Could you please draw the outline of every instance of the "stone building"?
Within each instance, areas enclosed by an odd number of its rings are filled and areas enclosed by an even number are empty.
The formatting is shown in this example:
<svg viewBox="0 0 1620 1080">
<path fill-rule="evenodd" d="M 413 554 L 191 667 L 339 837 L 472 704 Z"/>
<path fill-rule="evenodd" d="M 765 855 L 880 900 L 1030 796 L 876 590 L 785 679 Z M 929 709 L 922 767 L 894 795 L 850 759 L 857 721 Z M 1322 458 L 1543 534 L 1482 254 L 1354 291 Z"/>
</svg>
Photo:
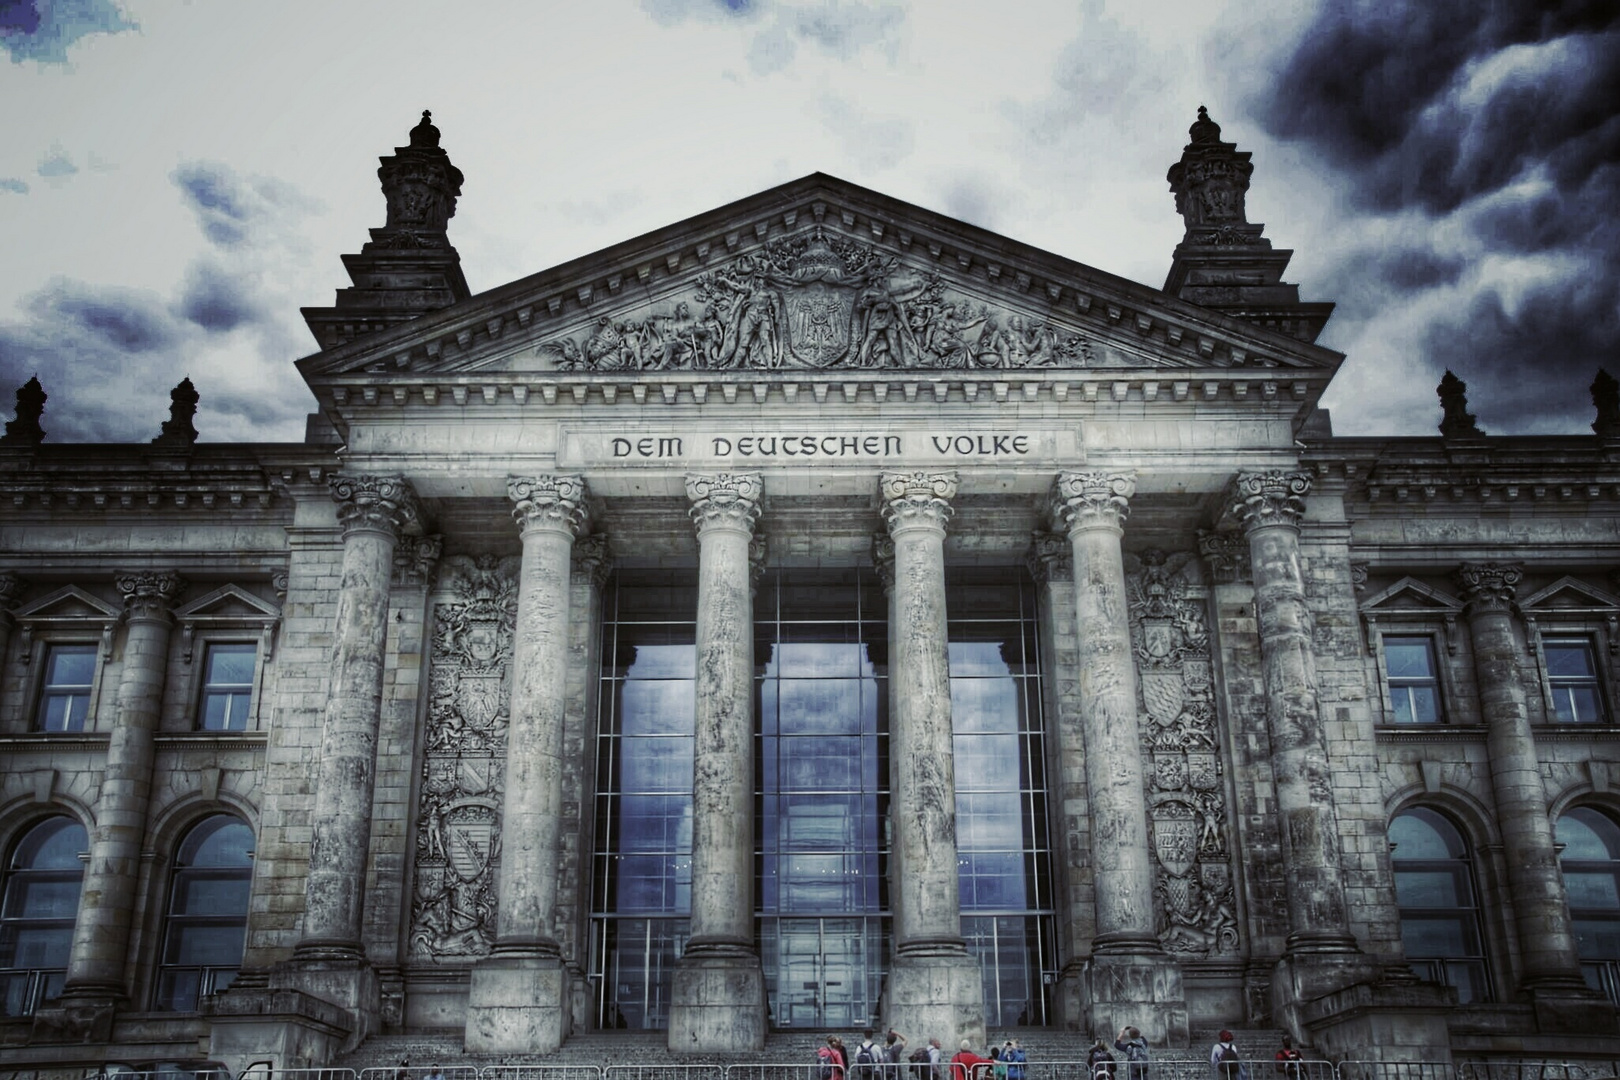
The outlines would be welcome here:
<svg viewBox="0 0 1620 1080">
<path fill-rule="evenodd" d="M 321 349 L 298 364 L 320 405 L 301 444 L 199 444 L 190 383 L 149 446 L 44 442 L 46 390 L 30 381 L 0 444 L 0 981 L 0 1069 L 115 1059 L 320 1065 L 378 1033 L 458 1030 L 472 1054 L 545 1053 L 587 1029 L 666 1029 L 672 1051 L 729 1054 L 781 1029 L 885 1026 L 951 1043 L 1015 1025 L 1110 1034 L 1134 1023 L 1159 1047 L 1186 1047 L 1191 1030 L 1225 1025 L 1288 1030 L 1318 1057 L 1440 1061 L 1620 1054 L 1620 687 L 1620 389 L 1600 374 L 1593 437 L 1486 437 L 1450 378 L 1438 437 L 1336 438 L 1317 403 L 1343 357 L 1314 343 L 1331 311 L 1282 281 L 1288 260 L 1244 214 L 1252 164 L 1202 111 L 1169 181 L 1187 228 L 1162 289 L 1134 283 L 819 174 L 475 296 L 445 231 L 462 184 L 427 116 L 380 169 L 387 220 L 345 264 L 355 284 L 304 315 Z"/>
</svg>

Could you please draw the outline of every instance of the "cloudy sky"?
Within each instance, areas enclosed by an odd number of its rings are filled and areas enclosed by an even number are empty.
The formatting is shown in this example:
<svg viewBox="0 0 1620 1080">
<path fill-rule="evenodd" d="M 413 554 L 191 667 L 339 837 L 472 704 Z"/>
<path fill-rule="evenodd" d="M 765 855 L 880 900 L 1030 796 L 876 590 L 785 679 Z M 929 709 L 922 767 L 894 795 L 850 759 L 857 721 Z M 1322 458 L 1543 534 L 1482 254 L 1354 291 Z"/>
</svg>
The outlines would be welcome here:
<svg viewBox="0 0 1620 1080">
<path fill-rule="evenodd" d="M 205 440 L 299 439 L 311 401 L 291 363 L 314 348 L 297 308 L 327 304 L 347 279 L 339 260 L 384 219 L 376 165 L 429 107 L 466 182 L 450 234 L 476 292 L 814 171 L 825 171 L 1157 288 L 1182 229 L 1164 179 L 1200 103 L 1257 163 L 1247 206 L 1276 245 L 1297 251 L 1288 276 L 1307 298 L 1340 304 L 1322 342 L 1349 354 L 1328 401 L 1340 434 L 1431 434 L 1440 417 L 1433 388 L 1447 366 L 1469 383 L 1471 407 L 1489 433 L 1586 432 L 1593 416 L 1587 387 L 1600 364 L 1620 373 L 1620 7 L 1609 0 L 1538 5 L 1471 0 L 1161 0 L 976 3 L 934 0 L 624 0 L 425 3 L 414 0 L 0 0 L 0 253 L 0 413 L 14 388 L 36 372 L 51 395 L 45 422 L 52 441 L 150 439 L 167 413 L 167 389 L 189 374 L 203 395 L 198 425 Z"/>
</svg>

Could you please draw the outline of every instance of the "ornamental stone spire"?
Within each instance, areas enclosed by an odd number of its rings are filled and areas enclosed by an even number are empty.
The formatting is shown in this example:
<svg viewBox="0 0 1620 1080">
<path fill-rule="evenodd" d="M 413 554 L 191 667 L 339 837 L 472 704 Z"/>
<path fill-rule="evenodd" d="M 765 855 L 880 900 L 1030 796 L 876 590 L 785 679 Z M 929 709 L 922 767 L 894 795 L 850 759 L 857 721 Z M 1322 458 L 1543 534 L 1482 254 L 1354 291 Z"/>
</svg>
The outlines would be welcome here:
<svg viewBox="0 0 1620 1080">
<path fill-rule="evenodd" d="M 199 435 L 193 423 L 200 397 L 188 376 L 171 390 L 170 419 L 163 423 L 161 434 L 152 440 L 154 445 L 183 448 L 194 445 Z"/>
<path fill-rule="evenodd" d="M 7 422 L 5 434 L 0 437 L 0 444 L 23 446 L 38 446 L 44 439 L 45 433 L 40 423 L 47 396 L 36 375 L 16 391 L 15 419 Z"/>
<path fill-rule="evenodd" d="M 1597 414 L 1591 429 L 1601 438 L 1620 438 L 1620 383 L 1605 369 L 1599 369 L 1590 390 Z"/>
<path fill-rule="evenodd" d="M 371 240 L 359 253 L 344 256 L 354 286 L 338 291 L 334 308 L 303 308 L 305 319 L 321 348 L 329 348 L 470 297 L 457 253 L 446 233 L 448 221 L 454 214 L 464 176 L 440 146 L 440 133 L 425 110 L 420 123 L 410 131 L 409 144 L 380 159 L 379 177 L 386 204 L 385 226 L 371 230 Z"/>
<path fill-rule="evenodd" d="M 1486 433 L 1478 427 L 1475 416 L 1467 411 L 1466 384 L 1447 369 L 1436 390 L 1442 405 L 1443 415 L 1439 428 L 1443 438 L 1480 438 Z"/>
<path fill-rule="evenodd" d="M 1180 161 L 1170 167 L 1167 178 L 1187 231 L 1177 247 L 1164 291 L 1178 297 L 1277 330 L 1303 341 L 1314 342 L 1334 309 L 1332 303 L 1301 303 L 1296 285 L 1281 281 L 1293 251 L 1273 249 L 1271 242 L 1262 236 L 1264 225 L 1246 220 L 1246 196 L 1253 170 L 1250 152 L 1238 150 L 1235 143 L 1222 141 L 1220 127 L 1200 105 Z"/>
</svg>

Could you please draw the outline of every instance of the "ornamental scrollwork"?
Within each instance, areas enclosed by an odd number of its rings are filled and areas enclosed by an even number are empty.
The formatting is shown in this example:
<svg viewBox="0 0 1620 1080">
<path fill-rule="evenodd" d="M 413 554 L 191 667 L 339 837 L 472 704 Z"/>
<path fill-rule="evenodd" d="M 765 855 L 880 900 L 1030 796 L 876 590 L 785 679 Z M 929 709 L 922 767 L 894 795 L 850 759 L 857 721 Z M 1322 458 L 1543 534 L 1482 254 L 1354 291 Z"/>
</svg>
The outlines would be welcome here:
<svg viewBox="0 0 1620 1080">
<path fill-rule="evenodd" d="M 1118 529 L 1122 527 L 1129 513 L 1129 501 L 1136 492 L 1135 474 L 1130 472 L 1113 473 L 1101 472 L 1067 472 L 1059 474 L 1054 484 L 1052 512 L 1054 522 L 1071 532 L 1081 529 L 1099 527 Z"/>
<path fill-rule="evenodd" d="M 691 504 L 689 512 L 699 535 L 711 527 L 751 530 L 762 510 L 763 482 L 758 473 L 706 473 L 685 476 L 686 493 Z"/>
<path fill-rule="evenodd" d="M 173 601 L 184 586 L 184 579 L 175 571 L 134 571 L 120 573 L 115 576 L 115 585 L 124 600 L 126 617 L 131 620 L 168 620 Z"/>
<path fill-rule="evenodd" d="M 413 488 L 403 478 L 340 474 L 328 479 L 332 497 L 337 504 L 337 517 L 345 535 L 358 531 L 383 532 L 397 539 L 408 527 L 418 523 L 422 514 Z"/>
<path fill-rule="evenodd" d="M 882 514 L 892 536 L 897 530 L 915 525 L 922 525 L 943 530 L 954 512 L 949 502 L 957 493 L 959 475 L 955 472 L 920 472 L 884 473 L 880 479 L 880 489 L 883 501 Z"/>
<path fill-rule="evenodd" d="M 1502 611 L 1511 609 L 1515 598 L 1516 588 L 1522 577 L 1522 565 L 1515 563 L 1464 563 L 1455 571 L 1455 578 L 1469 611 Z"/>
<path fill-rule="evenodd" d="M 439 571 L 439 602 L 435 605 L 429 684 L 429 701 L 418 811 L 410 951 L 418 959 L 469 960 L 488 954 L 493 945 L 506 733 L 509 717 L 509 682 L 518 593 L 518 557 L 457 555 L 444 560 Z"/>
<path fill-rule="evenodd" d="M 515 476 L 508 479 L 508 494 L 514 504 L 512 512 L 514 520 L 524 532 L 534 529 L 558 529 L 577 537 L 585 530 L 587 514 L 584 503 L 586 490 L 584 478 L 580 475 L 540 474 L 531 476 Z"/>
<path fill-rule="evenodd" d="M 1234 483 L 1231 506 L 1233 514 L 1241 521 L 1248 532 L 1272 526 L 1297 528 L 1305 510 L 1305 498 L 1313 484 L 1309 473 L 1273 471 L 1272 472 L 1239 474 Z"/>
<path fill-rule="evenodd" d="M 589 334 L 546 342 L 537 349 L 561 370 L 600 371 L 791 369 L 1001 369 L 1093 366 L 1092 342 L 1039 317 L 991 309 L 949 291 L 940 274 L 916 270 L 864 243 L 817 228 L 774 241 L 726 266 L 700 275 L 689 295 L 638 319 L 619 320 L 603 315 Z"/>
<path fill-rule="evenodd" d="M 1213 955 L 1237 951 L 1238 941 L 1226 834 L 1227 810 L 1217 727 L 1209 631 L 1194 553 L 1151 550 L 1125 557 L 1128 612 L 1145 723 L 1141 724 L 1152 845 L 1157 865 L 1156 888 L 1160 940 L 1168 951 L 1190 955 Z"/>
</svg>

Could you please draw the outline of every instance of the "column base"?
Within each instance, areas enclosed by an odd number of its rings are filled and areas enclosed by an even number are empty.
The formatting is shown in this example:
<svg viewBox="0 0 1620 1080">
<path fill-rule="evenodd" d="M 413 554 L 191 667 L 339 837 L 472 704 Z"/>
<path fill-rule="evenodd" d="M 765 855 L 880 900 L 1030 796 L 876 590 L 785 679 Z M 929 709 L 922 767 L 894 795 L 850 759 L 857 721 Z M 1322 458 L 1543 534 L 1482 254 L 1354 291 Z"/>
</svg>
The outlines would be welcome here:
<svg viewBox="0 0 1620 1080">
<path fill-rule="evenodd" d="M 1620 1035 L 1620 1014 L 1616 1005 L 1589 988 L 1582 979 L 1569 982 L 1526 987 L 1524 993 L 1531 1003 L 1538 1031 L 1544 1034 Z"/>
<path fill-rule="evenodd" d="M 1279 961 L 1273 973 L 1271 992 L 1272 1015 L 1276 1026 L 1287 1032 L 1298 1042 L 1309 1042 L 1311 1038 L 1304 1022 L 1302 1010 L 1310 1003 L 1361 985 L 1371 986 L 1379 981 L 1376 965 L 1364 954 L 1357 951 L 1291 952 Z"/>
<path fill-rule="evenodd" d="M 1074 959 L 1065 964 L 1056 977 L 1051 994 L 1051 1010 L 1056 1025 L 1060 1030 L 1090 1032 L 1089 1019 L 1086 1013 L 1087 992 L 1085 982 L 1086 960 Z"/>
<path fill-rule="evenodd" d="M 766 1031 L 766 996 L 760 959 L 750 952 L 693 956 L 689 951 L 679 962 L 674 973 L 668 1034 L 668 1049 L 678 1053 L 716 1053 L 739 1049 L 762 1050 Z"/>
<path fill-rule="evenodd" d="M 1355 1059 L 1386 1062 L 1420 1062 L 1451 1063 L 1451 1043 L 1447 1017 L 1456 1004 L 1456 990 L 1431 983 L 1418 983 L 1407 973 L 1405 977 L 1351 985 L 1295 1007 L 1294 1012 L 1303 1027 L 1293 1038 L 1313 1048 L 1307 1057 L 1329 1060 Z"/>
<path fill-rule="evenodd" d="M 272 989 L 260 979 L 253 979 L 253 985 L 243 986 L 240 979 L 226 992 L 203 1000 L 202 1011 L 210 1023 L 209 1056 L 227 1065 L 232 1075 L 240 1075 L 249 1065 L 268 1063 L 271 1071 L 317 1067 L 331 1063 L 349 1040 L 351 1018 L 345 1009 L 294 989 Z"/>
<path fill-rule="evenodd" d="M 112 1041 L 114 1022 L 120 1009 L 128 1004 L 121 990 L 101 987 L 85 987 L 66 990 L 54 1005 L 39 1008 L 34 1011 L 27 1041 L 32 1044 L 77 1043 L 102 1043 Z"/>
<path fill-rule="evenodd" d="M 571 1010 L 568 972 L 556 956 L 496 954 L 478 961 L 471 971 L 464 1038 L 465 1050 L 470 1054 L 545 1054 L 557 1050 L 568 1035 Z"/>
<path fill-rule="evenodd" d="M 1110 1042 L 1127 1026 L 1137 1027 L 1151 1046 L 1185 1048 L 1189 1041 L 1189 1019 L 1180 964 L 1162 954 L 1141 954 L 1108 953 L 1094 956 L 1083 966 L 1078 982 L 1082 1000 L 1083 1022 L 1087 1030 Z"/>
<path fill-rule="evenodd" d="M 270 973 L 269 987 L 276 990 L 295 990 L 310 997 L 336 1006 L 348 1015 L 350 1030 L 339 1051 L 346 1053 L 358 1047 L 364 1040 L 382 1029 L 382 1008 L 380 984 L 375 970 L 363 956 L 310 950 L 274 967 Z"/>
<path fill-rule="evenodd" d="M 983 999 L 982 971 L 979 964 L 965 952 L 936 952 L 924 955 L 895 955 L 885 988 L 882 1012 L 884 1018 L 883 1029 L 905 1032 L 915 1045 L 926 1046 L 928 1038 L 939 1037 L 947 1060 L 965 1038 L 976 1048 L 986 1045 L 987 1033 Z"/>
</svg>

